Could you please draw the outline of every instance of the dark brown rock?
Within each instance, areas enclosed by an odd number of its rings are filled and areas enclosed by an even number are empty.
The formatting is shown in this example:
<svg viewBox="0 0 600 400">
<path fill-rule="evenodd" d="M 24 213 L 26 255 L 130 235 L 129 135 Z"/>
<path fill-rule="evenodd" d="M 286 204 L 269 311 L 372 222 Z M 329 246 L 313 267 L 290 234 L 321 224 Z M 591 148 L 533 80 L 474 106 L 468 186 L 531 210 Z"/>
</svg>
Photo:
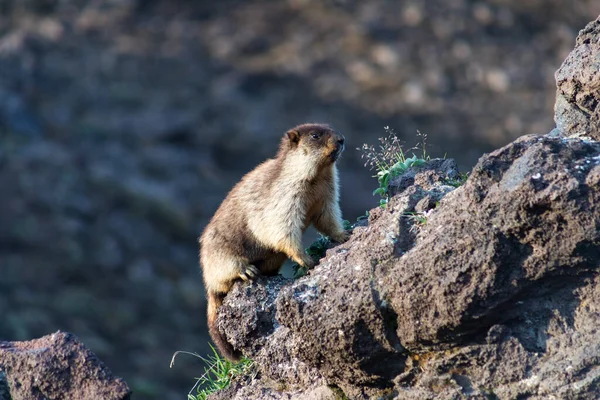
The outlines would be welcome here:
<svg viewBox="0 0 600 400">
<path fill-rule="evenodd" d="M 550 135 L 527 135 L 481 158 L 464 185 L 453 191 L 458 173 L 451 161 L 435 160 L 394 179 L 388 189 L 394 196 L 385 208 L 371 209 L 367 226 L 356 227 L 350 241 L 329 250 L 320 264 L 307 276 L 295 281 L 261 280 L 252 285 L 240 285 L 229 295 L 221 312 L 221 325 L 232 341 L 257 362 L 262 376 L 248 385 L 231 388 L 227 395 L 237 398 L 311 398 L 316 388 L 340 389 L 347 398 L 442 399 L 597 399 L 600 392 L 600 217 L 600 143 L 592 139 L 600 139 L 600 63 L 600 18 L 581 31 L 575 49 L 557 73 L 557 129 Z"/>
<path fill-rule="evenodd" d="M 389 192 L 391 196 L 402 192 L 412 186 L 416 185 L 420 188 L 426 190 L 439 189 L 441 185 L 449 181 L 458 179 L 460 176 L 456 162 L 452 159 L 433 159 L 420 166 L 411 168 L 401 175 L 391 180 L 389 186 Z M 443 195 L 452 189 L 441 186 L 442 193 L 434 198 L 439 201 Z"/>
<path fill-rule="evenodd" d="M 371 210 L 368 226 L 356 227 L 350 241 L 327 252 L 325 260 L 306 277 L 296 281 L 289 281 L 282 279 L 261 279 L 251 285 L 237 285 L 229 295 L 220 311 L 220 326 L 234 345 L 258 363 L 261 372 L 266 379 L 284 384 L 287 389 L 312 386 L 319 382 L 343 386 L 345 391 L 359 397 L 384 391 L 392 387 L 392 379 L 405 370 L 407 356 L 393 328 L 396 316 L 380 293 L 379 282 L 373 280 L 374 272 L 380 262 L 403 252 L 402 245 L 408 248 L 413 244 L 403 238 L 403 231 L 409 233 L 415 223 L 406 218 L 422 198 L 439 197 L 453 189 L 445 181 L 455 176 L 457 169 L 453 160 L 433 160 L 426 165 L 406 173 L 412 183 L 409 187 L 398 187 L 396 182 L 405 182 L 407 179 L 396 179 L 391 185 L 398 194 L 386 207 Z"/>
<path fill-rule="evenodd" d="M 254 284 L 236 285 L 226 298 L 227 304 L 220 310 L 218 323 L 230 342 L 238 349 L 242 349 L 245 355 L 257 362 L 262 376 L 273 385 L 282 385 L 289 389 L 300 387 L 304 388 L 324 381 L 322 375 L 314 368 L 301 361 L 291 357 L 295 350 L 295 345 L 289 328 L 281 325 L 276 318 L 276 297 L 284 286 L 290 285 L 293 281 L 278 277 L 276 278 L 259 278 Z M 269 345 L 277 341 L 278 347 Z M 235 326 L 230 325 L 232 321 L 236 321 Z"/>
<path fill-rule="evenodd" d="M 426 225 L 420 229 L 415 245 L 409 252 L 375 275 L 384 281 L 383 287 L 398 318 L 398 338 L 411 353 L 423 355 L 427 361 L 421 364 L 417 385 L 432 398 L 477 398 L 470 396 L 495 394 L 499 398 L 515 398 L 526 395 L 536 399 L 544 399 L 558 392 L 557 398 L 594 398 L 600 377 L 584 369 L 597 363 L 600 356 L 600 346 L 590 345 L 598 342 L 599 314 L 585 310 L 600 305 L 589 297 L 598 292 L 600 241 L 600 143 L 576 139 L 564 139 L 530 135 L 481 158 L 466 184 L 444 198 L 439 207 L 430 214 Z"/>
<path fill-rule="evenodd" d="M 405 399 L 477 399 L 526 397 L 541 400 L 558 393 L 560 398 L 594 399 L 600 384 L 600 330 L 600 286 L 600 144 L 589 140 L 530 135 L 481 158 L 467 182 L 455 191 L 444 190 L 446 174 L 424 168 L 413 177 L 419 183 L 403 188 L 384 208 L 371 209 L 368 226 L 356 228 L 349 242 L 329 250 L 320 264 L 307 276 L 295 281 L 264 279 L 250 285 L 238 285 L 227 298 L 221 312 L 221 325 L 233 342 L 258 363 L 262 378 L 251 385 L 255 388 L 234 390 L 232 396 L 251 398 L 268 386 L 269 396 L 283 399 L 327 384 L 340 388 L 348 398 L 362 399 L 377 396 Z M 416 223 L 406 218 L 434 192 L 447 193 L 433 210 L 426 212 L 426 222 Z M 430 181 L 421 174 L 437 177 Z"/>
<path fill-rule="evenodd" d="M 51 335 L 25 342 L 0 342 L 0 371 L 0 375 L 5 374 L 11 400 L 51 400 L 55 399 L 108 400 L 125 400 L 130 399 L 131 393 L 126 383 L 120 378 L 114 377 L 101 361 L 72 334 L 61 332 L 57 332 Z M 0 397 L 2 394 L 2 379 L 0 379 Z"/>
<path fill-rule="evenodd" d="M 588 136 L 600 141 L 599 129 L 600 113 L 600 17 L 597 20 L 589 23 L 578 35 L 575 48 L 569 55 L 555 75 L 557 87 L 555 110 L 555 121 L 559 130 L 566 136 Z"/>
<path fill-rule="evenodd" d="M 526 136 L 503 148 L 481 158 L 466 184 L 443 199 L 439 208 L 431 213 L 426 224 L 419 232 L 416 245 L 381 276 L 393 308 L 398 314 L 398 334 L 403 344 L 413 350 L 431 348 L 441 344 L 458 343 L 522 312 L 518 304 L 523 298 L 540 297 L 569 282 L 582 284 L 581 277 L 596 272 L 600 250 L 598 225 L 600 221 L 600 192 L 597 183 L 600 178 L 600 144 L 577 139 L 565 140 L 532 135 Z M 527 339 L 523 333 L 522 341 L 533 350 L 545 347 L 536 339 Z M 540 310 L 539 319 L 549 317 Z"/>
</svg>

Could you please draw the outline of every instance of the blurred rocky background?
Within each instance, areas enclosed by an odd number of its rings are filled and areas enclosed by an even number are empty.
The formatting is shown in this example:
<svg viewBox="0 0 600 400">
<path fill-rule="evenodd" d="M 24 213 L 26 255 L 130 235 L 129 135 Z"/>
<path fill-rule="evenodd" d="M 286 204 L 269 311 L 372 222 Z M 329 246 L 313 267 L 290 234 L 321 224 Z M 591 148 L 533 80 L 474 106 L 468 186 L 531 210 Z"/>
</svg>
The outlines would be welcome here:
<svg viewBox="0 0 600 400">
<path fill-rule="evenodd" d="M 525 133 L 545 133 L 553 129 L 554 72 L 572 48 L 577 31 L 600 14 L 600 3 L 595 0 L 398 0 L 344 1 L 306 0 L 266 1 L 129 0 L 0 0 L 0 316 L 1 340 L 28 340 L 60 329 L 75 333 L 118 375 L 126 379 L 139 399 L 183 399 L 203 365 L 194 358 L 178 358 L 174 368 L 169 370 L 170 357 L 176 349 L 208 354 L 204 296 L 197 261 L 197 238 L 228 189 L 248 170 L 275 152 L 280 135 L 292 125 L 309 121 L 328 122 L 347 136 L 348 149 L 341 161 L 342 205 L 346 219 L 354 219 L 378 202 L 370 194 L 376 185 L 355 148 L 366 142 L 374 145 L 389 125 L 411 146 L 417 141 L 416 130 L 428 135 L 431 155 L 457 158 L 462 170 L 468 170 L 482 153 L 498 147 Z"/>
</svg>

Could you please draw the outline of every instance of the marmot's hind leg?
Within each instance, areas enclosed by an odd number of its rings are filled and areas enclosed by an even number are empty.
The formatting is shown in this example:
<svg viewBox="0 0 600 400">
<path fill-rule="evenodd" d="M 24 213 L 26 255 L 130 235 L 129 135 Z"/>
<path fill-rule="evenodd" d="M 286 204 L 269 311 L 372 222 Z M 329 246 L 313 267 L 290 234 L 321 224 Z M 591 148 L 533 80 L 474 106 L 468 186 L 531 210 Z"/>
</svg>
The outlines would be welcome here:
<svg viewBox="0 0 600 400">
<path fill-rule="evenodd" d="M 246 281 L 253 280 L 260 274 L 259 269 L 249 263 L 247 258 L 215 252 L 206 252 L 202 254 L 203 271 L 205 284 L 207 291 L 217 293 L 228 293 L 235 282 L 240 279 Z"/>
<path fill-rule="evenodd" d="M 288 258 L 286 254 L 278 252 L 268 256 L 263 260 L 256 263 L 262 274 L 269 276 L 273 276 L 278 274 L 281 267 L 287 258 Z"/>
</svg>

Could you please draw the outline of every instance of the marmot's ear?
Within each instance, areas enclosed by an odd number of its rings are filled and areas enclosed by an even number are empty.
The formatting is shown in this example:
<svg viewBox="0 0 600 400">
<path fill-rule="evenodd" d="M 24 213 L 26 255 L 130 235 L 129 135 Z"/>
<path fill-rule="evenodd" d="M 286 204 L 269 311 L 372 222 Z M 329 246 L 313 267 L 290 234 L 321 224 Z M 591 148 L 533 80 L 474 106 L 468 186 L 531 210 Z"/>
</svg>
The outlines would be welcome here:
<svg viewBox="0 0 600 400">
<path fill-rule="evenodd" d="M 286 134 L 292 145 L 294 145 L 298 143 L 300 139 L 300 135 L 299 132 L 293 129 L 288 131 L 287 130 Z"/>
</svg>

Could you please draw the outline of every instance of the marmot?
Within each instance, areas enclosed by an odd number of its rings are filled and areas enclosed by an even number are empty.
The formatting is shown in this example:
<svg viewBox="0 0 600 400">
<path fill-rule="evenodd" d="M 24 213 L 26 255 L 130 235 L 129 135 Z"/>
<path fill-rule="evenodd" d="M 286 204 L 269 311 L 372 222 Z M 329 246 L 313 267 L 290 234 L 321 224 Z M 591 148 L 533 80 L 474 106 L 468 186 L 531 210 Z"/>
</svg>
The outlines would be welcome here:
<svg viewBox="0 0 600 400">
<path fill-rule="evenodd" d="M 343 228 L 339 203 L 337 170 L 335 163 L 344 149 L 344 137 L 326 125 L 316 124 L 304 124 L 287 131 L 282 139 L 276 158 L 265 161 L 243 177 L 226 197 L 205 229 L 200 239 L 200 260 L 208 301 L 208 326 L 211 337 L 223 356 L 231 360 L 238 360 L 241 354 L 233 349 L 216 325 L 217 310 L 236 280 L 253 280 L 258 274 L 276 275 L 284 261 L 289 258 L 304 267 L 313 267 L 315 263 L 304 251 L 302 244 L 302 234 L 311 223 L 321 232 L 337 242 L 344 242 L 349 237 Z"/>
</svg>

